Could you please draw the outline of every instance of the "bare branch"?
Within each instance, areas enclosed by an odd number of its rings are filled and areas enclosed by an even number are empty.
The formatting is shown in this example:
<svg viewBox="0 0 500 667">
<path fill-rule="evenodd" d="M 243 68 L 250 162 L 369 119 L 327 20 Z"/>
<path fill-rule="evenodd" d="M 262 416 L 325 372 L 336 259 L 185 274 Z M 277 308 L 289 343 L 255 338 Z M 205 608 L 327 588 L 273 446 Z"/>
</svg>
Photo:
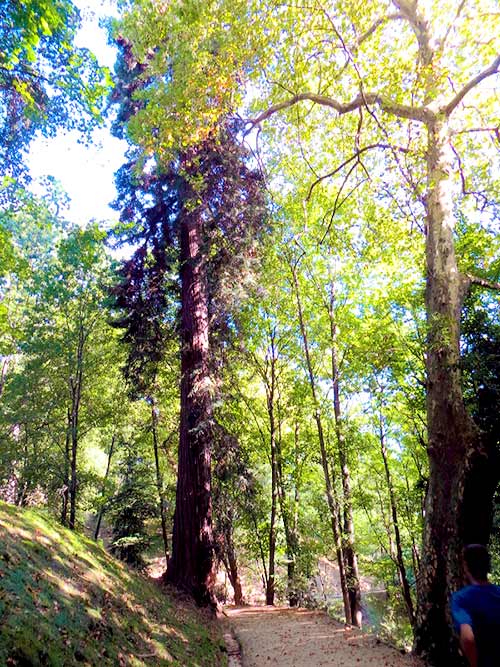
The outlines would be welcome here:
<svg viewBox="0 0 500 667">
<path fill-rule="evenodd" d="M 497 136 L 500 130 L 500 126 L 495 127 L 487 127 L 471 128 L 460 130 L 456 130 L 451 132 L 452 136 L 463 134 L 474 133 L 492 133 Z"/>
<path fill-rule="evenodd" d="M 353 51 L 358 47 L 365 41 L 382 25 L 390 21 L 395 20 L 399 20 L 404 19 L 403 14 L 399 13 L 394 13 L 376 19 L 372 25 L 356 40 L 356 44 L 352 48 Z"/>
<path fill-rule="evenodd" d="M 457 160 L 458 168 L 461 184 L 462 194 L 465 196 L 471 196 L 475 198 L 477 210 L 483 211 L 490 205 L 490 201 L 484 192 L 469 190 L 467 186 L 466 178 L 461 157 L 455 146 L 450 142 L 451 149 Z"/>
<path fill-rule="evenodd" d="M 450 23 L 446 32 L 442 39 L 439 42 L 438 47 L 440 51 L 443 51 L 446 42 L 450 34 L 454 24 L 457 20 L 462 12 L 465 5 L 465 0 L 461 0 L 456 12 L 454 19 Z"/>
<path fill-rule="evenodd" d="M 305 92 L 293 96 L 287 100 L 272 105 L 266 110 L 253 119 L 248 120 L 251 129 L 280 111 L 287 109 L 303 101 L 311 101 L 322 106 L 332 108 L 337 111 L 339 115 L 344 115 L 369 104 L 376 105 L 386 112 L 399 117 L 427 123 L 435 119 L 435 114 L 428 107 L 414 107 L 398 103 L 383 95 L 374 92 L 357 95 L 351 102 L 343 103 L 328 96 Z"/>
<path fill-rule="evenodd" d="M 339 203 L 339 199 L 344 187 L 348 180 L 353 170 L 354 170 L 358 163 L 356 163 L 350 170 L 346 176 L 338 192 L 334 203 L 334 207 L 331 215 L 330 222 L 320 241 L 320 245 L 322 245 L 330 231 L 336 213 L 356 190 L 365 182 L 370 179 L 365 178 L 358 182 Z M 361 164 L 360 160 L 358 164 Z"/>
<path fill-rule="evenodd" d="M 395 147 L 388 144 L 382 144 L 379 143 L 366 146 L 358 150 L 350 157 L 332 171 L 319 177 L 316 181 L 312 183 L 305 201 L 309 201 L 312 194 L 313 189 L 324 180 L 332 177 L 353 161 L 359 159 L 360 155 L 369 150 L 376 149 L 386 149 L 399 151 L 405 153 L 410 153 L 408 149 L 401 147 Z"/>
<path fill-rule="evenodd" d="M 466 279 L 470 285 L 477 285 L 486 289 L 494 291 L 500 291 L 500 282 L 491 281 L 471 274 L 465 274 Z"/>
<path fill-rule="evenodd" d="M 469 92 L 485 79 L 498 73 L 500 66 L 500 56 L 498 56 L 491 65 L 469 81 L 442 110 L 447 116 L 449 116 Z"/>
</svg>

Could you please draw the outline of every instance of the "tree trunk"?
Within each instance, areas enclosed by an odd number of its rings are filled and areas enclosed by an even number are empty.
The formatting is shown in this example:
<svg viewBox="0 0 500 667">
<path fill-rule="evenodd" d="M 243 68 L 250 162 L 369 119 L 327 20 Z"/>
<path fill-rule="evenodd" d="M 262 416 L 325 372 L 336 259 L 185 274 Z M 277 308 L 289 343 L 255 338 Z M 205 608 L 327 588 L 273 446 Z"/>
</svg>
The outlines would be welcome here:
<svg viewBox="0 0 500 667">
<path fill-rule="evenodd" d="M 65 439 L 64 462 L 64 475 L 63 484 L 61 492 L 61 515 L 60 520 L 62 525 L 67 526 L 67 519 L 69 499 L 70 473 L 70 447 L 71 415 L 69 407 L 67 410 L 67 417 Z"/>
<path fill-rule="evenodd" d="M 2 359 L 2 366 L 0 372 L 0 399 L 2 395 L 5 385 L 7 375 L 11 357 L 7 356 Z"/>
<path fill-rule="evenodd" d="M 232 520 L 226 527 L 224 539 L 226 555 L 225 563 L 231 585 L 233 587 L 234 597 L 234 604 L 237 606 L 243 606 L 244 602 L 241 584 L 239 575 L 237 559 L 235 550 L 232 532 Z"/>
<path fill-rule="evenodd" d="M 202 219 L 199 210 L 187 210 L 190 198 L 186 196 L 185 207 L 180 216 L 181 340 L 181 378 L 180 433 L 178 457 L 178 473 L 173 534 L 172 554 L 167 571 L 167 581 L 190 594 L 199 605 L 215 605 L 213 589 L 215 575 L 214 568 L 214 545 L 212 527 L 211 473 L 212 406 L 209 374 L 209 332 L 206 263 L 203 253 Z"/>
<path fill-rule="evenodd" d="M 410 503 L 411 491 L 408 477 L 405 473 L 406 497 L 406 518 L 412 544 L 412 563 L 415 576 L 417 578 L 420 565 L 420 556 L 417 541 L 420 541 L 416 533 L 414 515 Z M 421 504 L 419 501 L 419 508 Z"/>
<path fill-rule="evenodd" d="M 98 541 L 103 516 L 104 514 L 104 499 L 106 486 L 109 475 L 112 457 L 113 455 L 116 437 L 114 434 L 112 438 L 109 451 L 108 453 L 107 464 L 102 486 L 101 497 L 102 498 L 99 510 L 95 529 L 94 534 L 94 540 Z"/>
<path fill-rule="evenodd" d="M 255 532 L 255 538 L 258 544 L 259 548 L 259 552 L 262 568 L 263 575 L 262 576 L 263 581 L 265 590 L 267 590 L 268 575 L 267 570 L 266 560 L 264 550 L 261 539 L 259 534 L 257 518 L 255 514 L 252 511 L 251 516 L 252 522 L 254 526 Z"/>
<path fill-rule="evenodd" d="M 389 496 L 394 533 L 396 550 L 396 561 L 400 582 L 409 620 L 413 628 L 415 624 L 414 609 L 410 586 L 408 580 L 403 555 L 402 545 L 399 524 L 399 520 L 394 489 L 391 472 L 389 466 L 382 414 L 379 414 L 379 437 L 381 454 L 383 461 L 386 480 Z"/>
<path fill-rule="evenodd" d="M 335 293 L 332 283 L 328 311 L 330 324 L 331 352 L 331 365 L 334 405 L 335 427 L 342 481 L 344 519 L 343 551 L 344 556 L 352 622 L 357 628 L 362 626 L 361 596 L 357 558 L 355 547 L 355 538 L 352 499 L 350 474 L 347 456 L 345 437 L 343 430 L 340 397 L 339 370 L 337 356 L 337 345 L 336 341 L 337 331 L 334 314 Z"/>
<path fill-rule="evenodd" d="M 317 396 L 316 383 L 313 371 L 308 339 L 303 313 L 296 268 L 293 260 L 289 260 L 289 266 L 292 277 L 292 282 L 297 304 L 297 311 L 302 340 L 310 388 L 314 406 L 314 417 L 316 423 L 325 483 L 325 488 L 330 516 L 331 525 L 339 571 L 339 576 L 343 598 L 346 624 L 352 624 L 352 619 L 349 595 L 345 571 L 345 567 L 341 541 L 341 531 L 338 516 L 338 507 L 329 466 L 320 408 Z"/>
<path fill-rule="evenodd" d="M 82 323 L 79 327 L 76 359 L 75 376 L 70 377 L 69 381 L 71 401 L 70 426 L 71 449 L 70 476 L 69 495 L 70 507 L 68 527 L 73 530 L 75 529 L 76 517 L 76 506 L 78 482 L 77 477 L 78 428 L 79 422 L 79 414 L 83 377 L 83 354 L 85 342 L 85 334 Z"/>
<path fill-rule="evenodd" d="M 269 550 L 268 573 L 266 591 L 266 605 L 274 605 L 275 585 L 275 564 L 276 542 L 276 523 L 277 509 L 278 483 L 276 429 L 275 408 L 276 372 L 275 332 L 271 330 L 269 350 L 271 355 L 270 366 L 271 377 L 266 379 L 267 408 L 269 421 L 270 441 L 271 477 L 271 508 L 269 532 Z"/>
<path fill-rule="evenodd" d="M 295 561 L 298 550 L 297 528 L 296 521 L 291 517 L 288 509 L 283 477 L 283 460 L 280 435 L 277 441 L 277 484 L 278 496 L 285 535 L 287 558 L 287 582 L 289 606 L 293 607 L 298 605 L 298 597 L 295 584 Z M 297 440 L 297 426 L 296 424 L 295 437 Z"/>
<path fill-rule="evenodd" d="M 453 214 L 453 189 L 451 185 L 452 162 L 447 123 L 439 118 L 428 123 L 428 169 L 426 263 L 427 271 L 426 300 L 428 335 L 427 352 L 427 402 L 429 473 L 429 483 L 425 507 L 424 544 L 418 583 L 418 601 L 415 649 L 433 664 L 451 666 L 457 658 L 456 645 L 452 634 L 448 602 L 451 594 L 463 584 L 462 553 L 465 533 L 463 523 L 465 479 L 472 459 L 479 451 L 479 436 L 465 408 L 460 381 L 459 354 L 460 318 L 465 286 L 457 266 L 453 236 L 455 222 Z M 484 508 L 474 507 L 479 513 Z"/>
<path fill-rule="evenodd" d="M 151 412 L 151 424 L 153 440 L 153 444 L 155 463 L 156 478 L 159 506 L 161 520 L 162 536 L 166 561 L 166 567 L 168 567 L 169 558 L 168 539 L 165 506 L 165 502 L 162 477 L 159 460 L 158 431 L 158 409 L 154 400 L 152 397 Z"/>
</svg>

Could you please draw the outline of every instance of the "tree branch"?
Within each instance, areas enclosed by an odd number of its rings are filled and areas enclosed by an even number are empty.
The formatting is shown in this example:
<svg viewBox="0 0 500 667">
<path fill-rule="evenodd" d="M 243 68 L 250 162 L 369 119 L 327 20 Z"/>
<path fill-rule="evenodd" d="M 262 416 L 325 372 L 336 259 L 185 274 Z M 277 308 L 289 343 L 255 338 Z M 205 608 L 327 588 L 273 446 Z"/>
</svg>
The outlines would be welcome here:
<svg viewBox="0 0 500 667">
<path fill-rule="evenodd" d="M 375 92 L 359 94 L 351 102 L 344 103 L 328 96 L 305 92 L 293 96 L 287 100 L 272 105 L 266 110 L 253 119 L 248 120 L 250 127 L 249 131 L 254 127 L 277 113 L 303 101 L 310 101 L 325 107 L 333 108 L 340 115 L 344 115 L 365 106 L 370 104 L 379 106 L 384 111 L 395 116 L 426 123 L 434 119 L 435 115 L 428 107 L 414 107 L 398 103 L 385 96 Z"/>
<path fill-rule="evenodd" d="M 393 3 L 397 9 L 399 9 L 404 17 L 410 25 L 418 42 L 420 59 L 425 67 L 431 64 L 434 53 L 431 45 L 429 29 L 429 24 L 422 15 L 418 12 L 416 0 L 393 0 Z"/>
<path fill-rule="evenodd" d="M 355 44 L 351 48 L 351 50 L 355 50 L 375 32 L 380 26 L 393 20 L 399 20 L 404 19 L 403 13 L 395 13 L 393 14 L 389 14 L 386 16 L 380 17 L 374 21 L 374 23 L 357 39 Z"/>
<path fill-rule="evenodd" d="M 475 77 L 468 82 L 442 110 L 447 116 L 449 116 L 469 92 L 485 79 L 499 72 L 500 64 L 500 56 L 497 57 L 490 66 L 481 72 Z"/>
<path fill-rule="evenodd" d="M 491 281 L 471 274 L 465 274 L 465 277 L 470 285 L 477 285 L 482 287 L 494 291 L 500 291 L 500 282 Z"/>
<path fill-rule="evenodd" d="M 350 157 L 332 171 L 317 178 L 310 187 L 308 194 L 306 198 L 306 202 L 310 201 L 313 189 L 324 180 L 333 176 L 343 169 L 346 166 L 353 161 L 359 159 L 360 155 L 369 150 L 376 149 L 386 149 L 399 151 L 405 153 L 410 153 L 409 149 L 401 147 L 394 147 L 388 144 L 384 144 L 376 143 L 378 144 L 373 144 L 363 147 L 358 150 Z"/>
<path fill-rule="evenodd" d="M 465 4 L 465 0 L 461 0 L 456 12 L 455 17 L 450 23 L 445 34 L 441 40 L 439 40 L 438 48 L 442 52 L 444 48 L 446 42 L 450 34 L 454 24 L 458 19 L 463 10 Z"/>
</svg>

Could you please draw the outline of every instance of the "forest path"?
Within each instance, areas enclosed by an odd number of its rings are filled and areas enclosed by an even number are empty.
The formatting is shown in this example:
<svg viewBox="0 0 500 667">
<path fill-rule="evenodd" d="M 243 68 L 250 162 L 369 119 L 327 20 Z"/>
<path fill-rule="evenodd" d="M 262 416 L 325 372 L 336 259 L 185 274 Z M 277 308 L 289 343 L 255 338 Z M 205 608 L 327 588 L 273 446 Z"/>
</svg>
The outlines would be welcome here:
<svg viewBox="0 0 500 667">
<path fill-rule="evenodd" d="M 225 609 L 232 629 L 241 647 L 242 663 L 243 667 L 360 667 L 366 665 L 382 667 L 422 667 L 423 663 L 414 657 L 402 654 L 396 650 L 377 641 L 375 637 L 333 621 L 323 613 L 309 610 L 259 606 Z"/>
</svg>

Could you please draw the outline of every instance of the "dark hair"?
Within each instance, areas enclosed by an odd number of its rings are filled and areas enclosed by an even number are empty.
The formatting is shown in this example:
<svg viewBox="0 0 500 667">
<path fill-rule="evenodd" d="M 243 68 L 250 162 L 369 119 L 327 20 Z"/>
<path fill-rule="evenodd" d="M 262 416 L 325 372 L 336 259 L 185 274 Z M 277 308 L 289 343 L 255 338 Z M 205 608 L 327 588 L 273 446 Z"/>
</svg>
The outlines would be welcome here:
<svg viewBox="0 0 500 667">
<path fill-rule="evenodd" d="M 464 550 L 464 559 L 470 573 L 474 579 L 486 579 L 487 575 L 490 570 L 490 557 L 486 547 L 481 544 L 468 544 Z"/>
</svg>

